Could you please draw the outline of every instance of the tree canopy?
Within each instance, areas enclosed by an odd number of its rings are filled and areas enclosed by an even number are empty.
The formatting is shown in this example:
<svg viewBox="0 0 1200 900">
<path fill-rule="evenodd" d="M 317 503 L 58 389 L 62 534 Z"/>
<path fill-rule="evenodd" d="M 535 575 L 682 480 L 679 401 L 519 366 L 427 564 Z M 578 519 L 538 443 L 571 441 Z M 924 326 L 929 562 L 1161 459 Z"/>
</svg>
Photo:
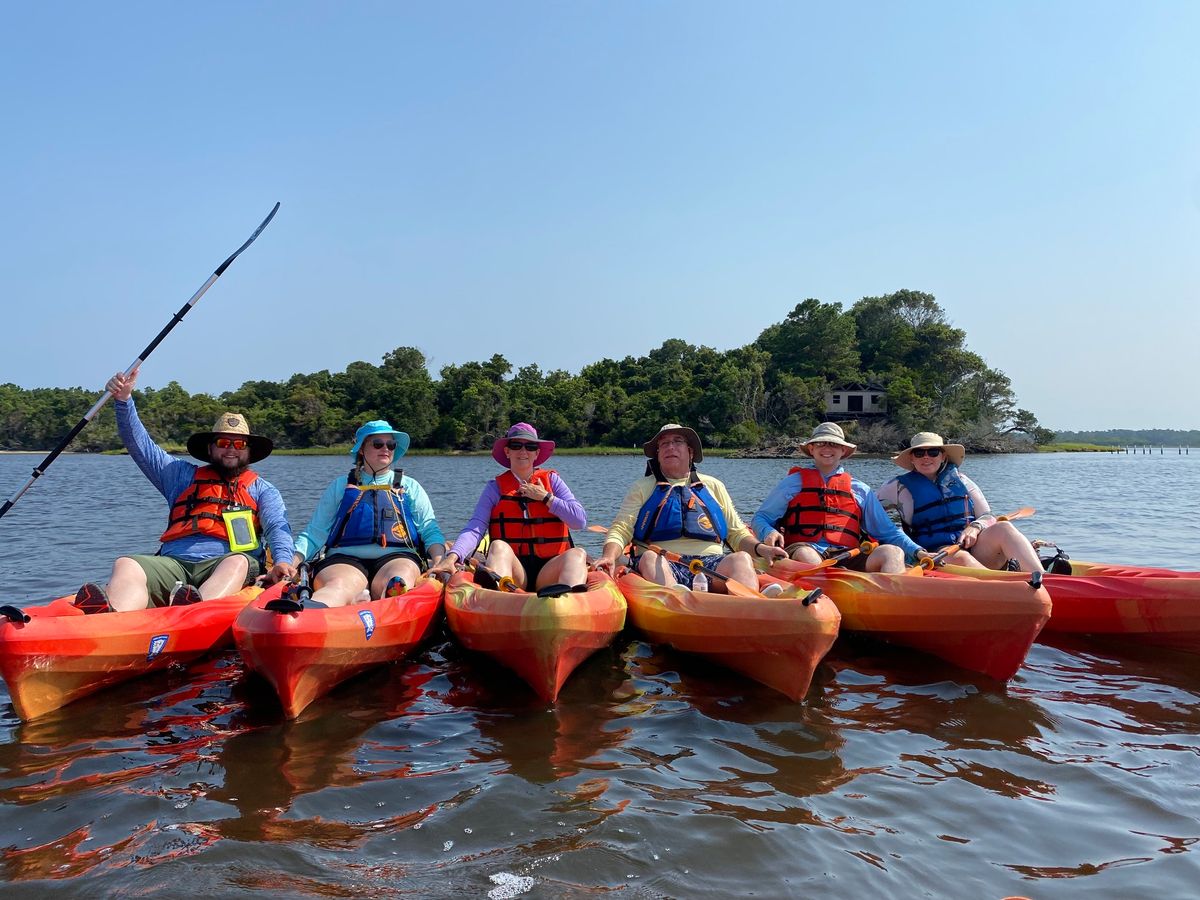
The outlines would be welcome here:
<svg viewBox="0 0 1200 900">
<path fill-rule="evenodd" d="M 576 374 L 529 365 L 516 370 L 500 353 L 485 361 L 445 365 L 435 380 L 420 349 L 400 346 L 384 355 L 380 365 L 356 360 L 342 372 L 297 373 L 284 382 L 250 381 L 218 397 L 189 393 L 179 383 L 135 392 L 140 414 L 152 434 L 161 442 L 182 444 L 193 431 L 206 429 L 222 409 L 239 410 L 280 448 L 320 447 L 348 441 L 359 423 L 381 417 L 412 435 L 414 446 L 466 451 L 487 447 L 512 421 L 527 420 L 565 447 L 630 446 L 643 442 L 668 420 L 692 424 L 710 447 L 746 447 L 797 439 L 824 418 L 826 393 L 853 382 L 879 384 L 888 400 L 885 419 L 850 426 L 866 449 L 896 449 L 913 431 L 930 430 L 980 447 L 1015 433 L 1040 443 L 1054 439 L 1029 410 L 1018 408 L 1009 378 L 966 347 L 966 333 L 952 325 L 932 294 L 906 290 L 880 297 L 864 297 L 849 308 L 811 298 L 798 303 L 782 321 L 766 328 L 750 345 L 723 351 L 671 338 L 644 356 L 588 363 Z M 0 384 L 0 449 L 49 449 L 94 401 L 95 393 L 79 388 L 21 388 Z M 75 441 L 73 450 L 99 450 L 119 447 L 112 410 L 107 407 Z"/>
</svg>

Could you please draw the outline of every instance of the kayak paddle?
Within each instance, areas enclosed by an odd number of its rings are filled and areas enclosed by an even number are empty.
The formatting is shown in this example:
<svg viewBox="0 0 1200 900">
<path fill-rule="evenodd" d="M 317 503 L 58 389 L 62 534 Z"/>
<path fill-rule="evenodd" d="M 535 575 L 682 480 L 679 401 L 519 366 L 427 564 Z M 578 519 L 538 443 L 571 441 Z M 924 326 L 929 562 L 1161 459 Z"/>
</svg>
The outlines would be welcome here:
<svg viewBox="0 0 1200 900">
<path fill-rule="evenodd" d="M 158 345 L 199 300 L 208 289 L 232 263 L 259 235 L 274 217 L 280 206 L 278 201 L 269 214 L 246 241 L 217 268 L 200 288 L 180 309 L 123 373 L 128 376 L 144 362 Z M 85 415 L 33 471 L 32 475 L 22 488 L 0 507 L 1 519 L 94 417 L 107 402 L 111 395 L 106 390 Z"/>
</svg>

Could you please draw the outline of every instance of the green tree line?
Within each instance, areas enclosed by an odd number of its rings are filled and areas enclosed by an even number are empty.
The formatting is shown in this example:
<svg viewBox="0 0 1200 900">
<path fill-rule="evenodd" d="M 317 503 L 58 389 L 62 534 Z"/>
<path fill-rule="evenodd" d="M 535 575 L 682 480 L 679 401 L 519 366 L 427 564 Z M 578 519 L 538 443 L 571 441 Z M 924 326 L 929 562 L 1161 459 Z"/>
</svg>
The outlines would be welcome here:
<svg viewBox="0 0 1200 900">
<path fill-rule="evenodd" d="M 1009 378 L 966 347 L 966 333 L 952 326 L 932 294 L 904 290 L 884 296 L 863 298 L 850 307 L 808 298 L 746 346 L 724 351 L 671 338 L 643 357 L 607 358 L 585 365 L 577 374 L 530 365 L 516 369 L 499 353 L 486 361 L 444 366 L 435 380 L 420 349 L 401 346 L 385 354 L 380 365 L 354 361 L 344 372 L 296 374 L 284 382 L 250 381 L 222 395 L 190 394 L 178 383 L 135 392 L 140 416 L 160 442 L 182 444 L 192 432 L 208 428 L 222 409 L 238 410 L 279 448 L 323 447 L 348 441 L 359 423 L 382 417 L 411 434 L 415 447 L 473 451 L 488 446 L 513 421 L 528 420 L 564 447 L 633 446 L 646 440 L 667 420 L 695 426 L 708 446 L 742 448 L 794 442 L 824 418 L 826 392 L 853 381 L 880 384 L 886 392 L 887 418 L 848 428 L 864 449 L 895 450 L 914 431 L 933 430 L 979 449 L 995 449 L 1015 434 L 1042 444 L 1054 439 L 1030 411 L 1018 408 Z M 79 388 L 23 388 L 0 384 L 0 449 L 49 449 L 94 401 L 96 393 Z M 113 411 L 108 406 L 76 440 L 71 449 L 93 451 L 119 448 Z"/>
<path fill-rule="evenodd" d="M 1123 429 L 1112 429 L 1100 431 L 1062 431 L 1057 433 L 1056 440 L 1065 443 L 1084 443 L 1102 446 L 1120 447 L 1143 446 L 1187 447 L 1200 447 L 1200 430 L 1150 429 L 1137 430 Z"/>
</svg>

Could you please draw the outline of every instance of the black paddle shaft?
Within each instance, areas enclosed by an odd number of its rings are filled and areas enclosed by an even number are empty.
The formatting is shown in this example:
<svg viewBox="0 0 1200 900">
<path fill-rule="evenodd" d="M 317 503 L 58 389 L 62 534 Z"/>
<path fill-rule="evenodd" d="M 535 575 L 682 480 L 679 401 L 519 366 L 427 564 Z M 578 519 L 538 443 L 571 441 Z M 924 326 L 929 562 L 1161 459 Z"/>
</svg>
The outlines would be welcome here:
<svg viewBox="0 0 1200 900">
<path fill-rule="evenodd" d="M 275 216 L 280 206 L 278 201 L 268 215 L 245 242 L 216 268 L 207 280 L 175 314 L 125 371 L 126 377 L 145 361 L 153 351 L 238 256 L 249 247 Z M 112 396 L 106 390 L 83 417 L 33 471 L 29 480 L 8 500 L 0 508 L 1 519 L 96 415 Z"/>
</svg>

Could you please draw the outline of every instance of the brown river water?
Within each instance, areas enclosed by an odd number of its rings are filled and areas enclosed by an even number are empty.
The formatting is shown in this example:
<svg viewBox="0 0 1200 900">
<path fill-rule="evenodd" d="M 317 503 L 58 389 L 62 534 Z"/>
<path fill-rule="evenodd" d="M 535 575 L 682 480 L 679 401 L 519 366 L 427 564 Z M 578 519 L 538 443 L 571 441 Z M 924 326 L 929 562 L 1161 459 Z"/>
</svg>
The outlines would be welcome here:
<svg viewBox="0 0 1200 900">
<path fill-rule="evenodd" d="M 1200 657 L 1076 640 L 1035 645 L 1018 675 L 1004 687 L 910 651 L 839 640 L 800 705 L 725 670 L 647 643 L 629 631 L 574 673 L 554 706 L 539 702 L 514 675 L 461 649 L 443 631 L 412 659 L 352 680 L 287 723 L 266 686 L 246 676 L 235 652 L 118 687 L 30 723 L 20 723 L 0 686 L 0 894 L 5 896 L 584 897 L 613 894 L 626 897 L 1192 897 L 1200 893 Z M 1200 453 L 1148 456 L 1039 455 L 968 459 L 965 470 L 980 482 L 997 512 L 1033 504 L 1039 514 L 1020 525 L 1028 535 L 1056 540 L 1076 558 L 1200 569 L 1200 530 L 1191 507 L 1200 496 Z M 125 457 L 63 456 L 0 523 L 0 602 L 34 603 L 104 577 L 114 555 L 152 548 L 165 519 L 165 504 Z M 464 522 L 494 464 L 489 458 L 415 457 L 404 462 L 430 493 L 448 537 Z M 564 457 L 553 462 L 598 523 L 607 522 L 642 465 L 633 457 Z M 325 457 L 274 457 L 258 468 L 283 491 L 295 530 L 302 528 L 320 492 L 349 460 Z M 702 468 L 724 480 L 747 518 L 788 466 L 782 461 L 712 459 Z M 0 495 L 11 496 L 41 457 L 0 456 Z M 888 461 L 854 459 L 854 473 L 874 485 L 898 471 Z"/>
</svg>

